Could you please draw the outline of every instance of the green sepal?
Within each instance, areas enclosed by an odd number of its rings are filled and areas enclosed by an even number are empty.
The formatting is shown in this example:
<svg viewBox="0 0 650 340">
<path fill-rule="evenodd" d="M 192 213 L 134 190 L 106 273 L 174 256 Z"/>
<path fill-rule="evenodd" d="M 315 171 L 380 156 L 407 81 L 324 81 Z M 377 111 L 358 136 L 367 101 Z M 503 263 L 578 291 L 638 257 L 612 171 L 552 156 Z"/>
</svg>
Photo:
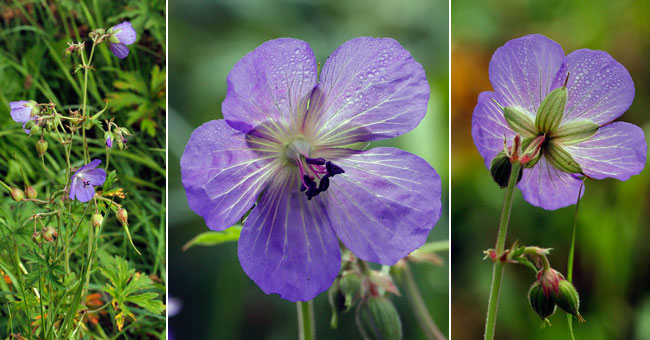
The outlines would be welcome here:
<svg viewBox="0 0 650 340">
<path fill-rule="evenodd" d="M 554 297 L 555 302 L 561 309 L 577 318 L 582 322 L 585 322 L 579 312 L 579 296 L 577 291 L 573 285 L 569 281 L 565 280 L 560 280 L 558 288 L 558 295 Z"/>
<path fill-rule="evenodd" d="M 567 90 L 565 87 L 561 87 L 554 90 L 546 96 L 546 98 L 541 103 L 536 116 L 535 125 L 537 131 L 545 134 L 550 135 L 558 128 L 561 122 L 567 100 Z"/>
<path fill-rule="evenodd" d="M 557 169 L 564 172 L 569 173 L 582 173 L 581 167 L 563 147 L 552 142 L 547 145 L 544 153 L 546 158 L 551 165 Z"/>
<path fill-rule="evenodd" d="M 532 309 L 539 315 L 541 319 L 545 319 L 550 316 L 554 313 L 556 309 L 556 305 L 551 296 L 545 295 L 542 287 L 540 283 L 536 281 L 529 290 L 528 295 L 529 302 Z"/>
<path fill-rule="evenodd" d="M 510 106 L 503 109 L 506 121 L 512 130 L 517 133 L 523 137 L 534 137 L 537 133 L 535 126 L 535 124 L 528 114 L 521 108 L 514 106 Z"/>
<path fill-rule="evenodd" d="M 555 132 L 552 137 L 554 142 L 563 145 L 570 145 L 579 143 L 587 140 L 594 136 L 600 126 L 588 120 L 582 120 L 561 125 Z"/>
</svg>

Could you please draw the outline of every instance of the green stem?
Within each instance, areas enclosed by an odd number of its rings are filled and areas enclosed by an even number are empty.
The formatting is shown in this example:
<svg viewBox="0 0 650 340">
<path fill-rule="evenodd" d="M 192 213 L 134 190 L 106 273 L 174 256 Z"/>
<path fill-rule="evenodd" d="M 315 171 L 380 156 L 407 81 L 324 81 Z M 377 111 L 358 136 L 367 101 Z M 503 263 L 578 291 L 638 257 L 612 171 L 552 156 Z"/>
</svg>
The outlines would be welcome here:
<svg viewBox="0 0 650 340">
<path fill-rule="evenodd" d="M 299 332 L 299 340 L 315 340 L 315 335 L 313 305 L 312 300 L 304 302 L 299 300 L 297 303 L 298 326 Z"/>
<path fill-rule="evenodd" d="M 584 186 L 585 177 L 583 181 L 579 190 L 578 197 L 576 203 L 576 208 L 574 212 L 574 221 L 571 242 L 570 248 L 568 256 L 567 275 L 567 280 L 572 283 L 573 271 L 573 266 L 575 246 L 576 232 L 578 215 L 580 199 L 582 190 Z M 571 337 L 572 340 L 575 340 L 572 324 L 573 316 L 567 313 L 567 318 L 568 326 Z"/>
<path fill-rule="evenodd" d="M 87 61 L 85 60 L 83 50 L 81 54 L 82 61 L 84 68 L 83 96 L 82 111 L 82 118 L 88 118 L 87 109 L 87 103 L 88 73 L 93 57 L 96 44 L 93 42 L 91 49 L 91 52 Z M 88 147 L 86 136 L 86 131 L 85 124 L 82 124 L 82 130 L 84 149 L 84 157 L 86 164 L 90 162 L 89 156 Z"/>
<path fill-rule="evenodd" d="M 514 190 L 521 167 L 520 162 L 514 162 L 512 165 L 509 181 L 506 189 L 501 217 L 498 232 L 496 245 L 495 249 L 497 256 L 500 256 L 504 250 L 511 209 Z M 497 259 L 494 263 L 491 289 L 489 297 L 484 339 L 494 339 L 498 302 L 501 284 L 505 264 Z"/>
<path fill-rule="evenodd" d="M 406 286 L 406 293 L 417 320 L 427 339 L 434 340 L 446 340 L 446 337 L 441 332 L 432 318 L 425 304 L 409 265 L 405 260 L 404 262 L 404 274 Z"/>
</svg>

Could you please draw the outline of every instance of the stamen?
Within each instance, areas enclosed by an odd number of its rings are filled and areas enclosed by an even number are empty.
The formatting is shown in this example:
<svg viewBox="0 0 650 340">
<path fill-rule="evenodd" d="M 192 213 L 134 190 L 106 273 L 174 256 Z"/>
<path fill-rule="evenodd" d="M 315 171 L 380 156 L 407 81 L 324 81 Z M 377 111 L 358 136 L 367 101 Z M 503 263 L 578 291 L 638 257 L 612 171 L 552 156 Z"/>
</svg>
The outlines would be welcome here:
<svg viewBox="0 0 650 340">
<path fill-rule="evenodd" d="M 326 162 L 324 158 L 310 158 L 306 157 L 305 159 L 308 164 L 319 165 L 324 165 Z"/>
<path fill-rule="evenodd" d="M 326 164 L 326 168 L 329 175 L 333 177 L 333 176 L 337 174 L 341 174 L 345 172 L 342 168 L 334 164 L 330 161 L 327 161 Z"/>
</svg>

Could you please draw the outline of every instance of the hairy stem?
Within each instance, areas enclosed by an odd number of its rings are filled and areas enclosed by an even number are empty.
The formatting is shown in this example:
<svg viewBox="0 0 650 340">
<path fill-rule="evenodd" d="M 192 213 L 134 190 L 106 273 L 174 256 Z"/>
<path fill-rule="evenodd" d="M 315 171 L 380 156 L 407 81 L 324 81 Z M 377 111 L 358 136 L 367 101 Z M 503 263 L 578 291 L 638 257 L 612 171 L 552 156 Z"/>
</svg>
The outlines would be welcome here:
<svg viewBox="0 0 650 340">
<path fill-rule="evenodd" d="M 298 326 L 299 332 L 299 340 L 315 340 L 315 333 L 313 309 L 313 303 L 311 300 L 306 302 L 300 301 L 296 302 L 297 306 Z"/>
<path fill-rule="evenodd" d="M 404 272 L 406 287 L 406 293 L 417 320 L 427 339 L 434 340 L 446 340 L 446 337 L 442 333 L 431 316 L 425 304 L 409 265 L 405 260 L 404 262 Z"/>
<path fill-rule="evenodd" d="M 521 167 L 520 162 L 514 162 L 512 165 L 509 181 L 506 189 L 503 206 L 502 213 L 500 220 L 495 250 L 498 257 L 502 254 L 504 250 L 511 209 L 514 190 Z M 494 339 L 498 304 L 502 278 L 505 264 L 497 259 L 494 263 L 490 294 L 489 296 L 484 339 Z"/>
</svg>

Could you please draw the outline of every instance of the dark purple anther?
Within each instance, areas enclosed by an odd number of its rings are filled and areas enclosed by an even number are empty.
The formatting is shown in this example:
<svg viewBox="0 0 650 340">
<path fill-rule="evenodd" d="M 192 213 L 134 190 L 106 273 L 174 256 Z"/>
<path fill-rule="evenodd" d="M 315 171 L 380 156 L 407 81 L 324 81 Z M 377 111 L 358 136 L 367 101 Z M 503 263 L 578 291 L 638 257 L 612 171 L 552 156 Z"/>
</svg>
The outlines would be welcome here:
<svg viewBox="0 0 650 340">
<path fill-rule="evenodd" d="M 326 165 L 327 173 L 331 176 L 333 177 L 334 175 L 341 174 L 345 172 L 342 168 L 336 165 L 330 161 L 327 161 L 325 165 Z"/>
<path fill-rule="evenodd" d="M 327 174 L 320 180 L 319 187 L 320 191 L 325 191 L 328 189 L 329 185 L 329 174 Z"/>
</svg>

